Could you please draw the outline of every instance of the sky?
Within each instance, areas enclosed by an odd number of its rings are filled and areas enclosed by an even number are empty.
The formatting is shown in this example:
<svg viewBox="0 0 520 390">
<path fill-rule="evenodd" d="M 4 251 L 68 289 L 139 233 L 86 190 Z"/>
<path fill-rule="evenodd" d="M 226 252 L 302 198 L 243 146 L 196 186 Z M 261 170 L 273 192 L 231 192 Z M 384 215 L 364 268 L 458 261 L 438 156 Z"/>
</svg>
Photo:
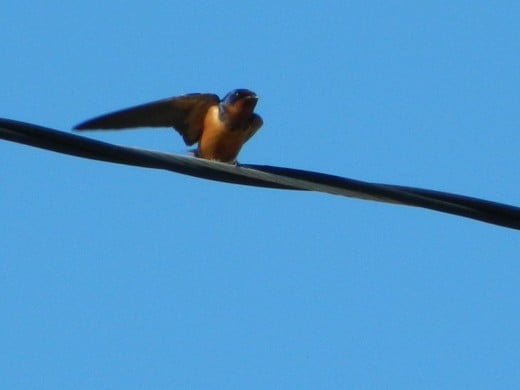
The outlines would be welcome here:
<svg viewBox="0 0 520 390">
<path fill-rule="evenodd" d="M 512 389 L 520 385 L 520 255 L 520 237 L 517 231 L 428 210 L 349 199 L 323 194 L 261 189 L 218 183 L 166 172 L 92 161 L 0 141 L 0 379 L 0 389 L 184 388 L 413 389 L 464 388 Z M 257 109 L 265 125 L 243 148 L 238 161 L 313 170 L 367 181 L 422 187 L 519 205 L 520 127 L 520 3 L 507 1 L 350 1 L 180 2 L 176 1 L 5 1 L 1 5 L 0 116 L 68 131 L 80 121 L 117 109 L 189 92 L 209 92 L 223 95 L 235 88 L 250 88 L 260 96 Z M 187 151 L 180 137 L 169 128 L 84 133 L 90 137 L 108 142 L 181 154 Z"/>
</svg>

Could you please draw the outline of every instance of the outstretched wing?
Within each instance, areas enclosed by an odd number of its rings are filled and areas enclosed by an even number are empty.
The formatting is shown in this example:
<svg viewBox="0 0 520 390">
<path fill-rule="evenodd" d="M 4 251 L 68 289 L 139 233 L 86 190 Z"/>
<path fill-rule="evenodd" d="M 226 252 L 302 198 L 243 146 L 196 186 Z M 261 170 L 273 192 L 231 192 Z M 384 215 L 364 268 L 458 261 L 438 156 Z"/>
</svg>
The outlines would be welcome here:
<svg viewBox="0 0 520 390">
<path fill-rule="evenodd" d="M 190 146 L 197 142 L 200 137 L 205 115 L 210 107 L 219 103 L 219 99 L 217 95 L 213 94 L 190 94 L 161 100 L 129 108 L 103 115 L 81 123 L 74 127 L 78 130 L 111 129 L 118 129 L 144 127 L 173 127 L 180 133 L 183 138 L 185 143 Z"/>
</svg>

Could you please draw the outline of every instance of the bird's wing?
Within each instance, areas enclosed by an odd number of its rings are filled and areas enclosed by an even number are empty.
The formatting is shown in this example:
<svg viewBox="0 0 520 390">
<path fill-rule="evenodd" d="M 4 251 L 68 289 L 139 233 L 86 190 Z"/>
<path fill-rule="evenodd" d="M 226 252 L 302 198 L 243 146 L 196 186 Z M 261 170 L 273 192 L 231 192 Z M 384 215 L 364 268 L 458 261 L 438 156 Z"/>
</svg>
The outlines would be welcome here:
<svg viewBox="0 0 520 390">
<path fill-rule="evenodd" d="M 210 107 L 219 103 L 219 99 L 217 95 L 213 94 L 189 94 L 161 100 L 132 107 L 103 115 L 81 123 L 74 127 L 78 130 L 111 129 L 117 129 L 143 127 L 173 127 L 180 133 L 187 145 L 192 145 L 197 142 L 200 137 L 205 116 Z"/>
<path fill-rule="evenodd" d="M 247 135 L 244 141 L 244 143 L 248 141 L 260 128 L 263 124 L 263 120 L 262 119 L 259 115 L 255 114 L 253 114 L 251 123 L 247 130 Z"/>
</svg>

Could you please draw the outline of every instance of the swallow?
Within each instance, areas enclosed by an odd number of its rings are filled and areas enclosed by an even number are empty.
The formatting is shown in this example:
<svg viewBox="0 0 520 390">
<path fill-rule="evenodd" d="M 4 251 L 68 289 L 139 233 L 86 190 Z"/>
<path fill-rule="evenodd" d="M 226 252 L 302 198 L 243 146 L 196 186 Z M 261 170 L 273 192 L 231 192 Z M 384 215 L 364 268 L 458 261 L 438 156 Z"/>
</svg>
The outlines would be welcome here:
<svg viewBox="0 0 520 390">
<path fill-rule="evenodd" d="M 262 118 L 254 112 L 258 99 L 255 93 L 246 89 L 236 89 L 227 94 L 222 100 L 216 94 L 202 93 L 196 93 L 173 97 L 120 110 L 97 117 L 78 124 L 73 129 L 78 130 L 117 129 L 145 127 L 173 127 L 182 137 L 186 145 L 191 146 L 198 142 L 195 155 L 200 158 L 230 163 L 236 163 L 236 159 L 244 143 L 248 141 L 258 130 L 263 124 Z"/>
</svg>

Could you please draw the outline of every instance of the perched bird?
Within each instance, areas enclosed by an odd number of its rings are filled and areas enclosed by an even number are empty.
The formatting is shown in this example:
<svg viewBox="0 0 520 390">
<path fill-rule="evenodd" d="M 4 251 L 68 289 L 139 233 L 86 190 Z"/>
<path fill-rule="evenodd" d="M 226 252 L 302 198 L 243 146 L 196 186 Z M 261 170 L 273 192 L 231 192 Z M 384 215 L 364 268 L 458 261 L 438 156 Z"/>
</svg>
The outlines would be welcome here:
<svg viewBox="0 0 520 390">
<path fill-rule="evenodd" d="M 235 163 L 238 154 L 243 144 L 249 140 L 263 124 L 261 117 L 253 112 L 259 97 L 253 92 L 246 89 L 236 89 L 227 94 L 222 100 L 215 94 L 204 94 L 198 93 L 183 95 L 136 106 L 107 114 L 86 121 L 75 126 L 75 130 L 117 129 L 143 127 L 172 127 L 179 132 L 188 147 L 198 143 L 195 153 L 197 157 L 231 163 Z"/>
</svg>

